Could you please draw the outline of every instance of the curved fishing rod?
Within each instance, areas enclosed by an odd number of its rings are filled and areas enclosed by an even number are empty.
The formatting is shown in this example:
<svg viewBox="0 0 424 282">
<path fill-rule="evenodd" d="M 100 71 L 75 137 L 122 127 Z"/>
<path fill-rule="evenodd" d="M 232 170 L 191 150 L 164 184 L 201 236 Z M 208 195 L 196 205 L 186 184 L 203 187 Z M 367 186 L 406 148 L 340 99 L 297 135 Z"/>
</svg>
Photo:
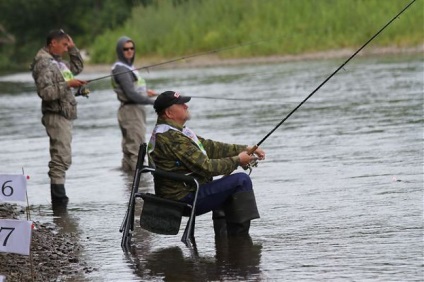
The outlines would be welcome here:
<svg viewBox="0 0 424 282">
<path fill-rule="evenodd" d="M 255 145 L 251 149 L 248 153 L 251 154 L 273 133 L 296 111 L 311 97 L 326 83 L 341 69 L 352 59 L 364 48 L 376 37 L 385 29 L 397 18 L 413 4 L 417 0 L 413 0 L 386 24 L 375 34 L 352 55 L 339 67 L 329 76 L 314 90 L 297 106 L 284 118 L 267 134 Z"/>
</svg>

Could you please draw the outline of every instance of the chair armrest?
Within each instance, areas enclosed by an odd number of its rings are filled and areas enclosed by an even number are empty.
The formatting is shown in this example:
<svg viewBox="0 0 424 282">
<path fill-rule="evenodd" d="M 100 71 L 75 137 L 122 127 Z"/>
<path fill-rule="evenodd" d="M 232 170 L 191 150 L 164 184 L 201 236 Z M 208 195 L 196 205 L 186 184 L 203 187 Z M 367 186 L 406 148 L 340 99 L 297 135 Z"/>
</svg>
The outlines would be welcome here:
<svg viewBox="0 0 424 282">
<path fill-rule="evenodd" d="M 164 171 L 165 170 L 155 169 L 152 171 L 151 171 L 153 175 L 154 175 L 170 179 L 175 180 L 182 181 L 187 183 L 191 183 L 197 186 L 198 186 L 198 182 L 197 181 L 194 177 L 182 174 Z"/>
</svg>

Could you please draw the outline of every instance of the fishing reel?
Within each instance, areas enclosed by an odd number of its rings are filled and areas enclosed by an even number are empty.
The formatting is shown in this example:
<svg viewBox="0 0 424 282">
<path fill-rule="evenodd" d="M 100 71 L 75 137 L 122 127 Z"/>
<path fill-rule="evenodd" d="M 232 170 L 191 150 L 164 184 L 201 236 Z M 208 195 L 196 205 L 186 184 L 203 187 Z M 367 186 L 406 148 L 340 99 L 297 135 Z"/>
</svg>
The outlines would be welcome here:
<svg viewBox="0 0 424 282">
<path fill-rule="evenodd" d="M 77 91 L 75 95 L 76 96 L 82 96 L 88 98 L 89 98 L 88 93 L 89 95 L 90 91 L 87 87 L 81 86 L 80 86 Z"/>
<path fill-rule="evenodd" d="M 255 156 L 254 156 L 248 166 L 251 167 L 257 167 L 258 165 L 258 160 L 259 158 Z"/>
<path fill-rule="evenodd" d="M 253 167 L 257 167 L 258 165 L 258 157 L 255 156 L 251 161 L 248 166 L 249 171 L 249 175 L 251 174 Z"/>
<path fill-rule="evenodd" d="M 249 170 L 248 176 L 249 175 L 252 173 L 253 169 L 253 167 L 257 167 L 258 165 L 258 159 L 255 155 L 250 162 L 250 163 L 243 167 L 244 170 Z"/>
</svg>

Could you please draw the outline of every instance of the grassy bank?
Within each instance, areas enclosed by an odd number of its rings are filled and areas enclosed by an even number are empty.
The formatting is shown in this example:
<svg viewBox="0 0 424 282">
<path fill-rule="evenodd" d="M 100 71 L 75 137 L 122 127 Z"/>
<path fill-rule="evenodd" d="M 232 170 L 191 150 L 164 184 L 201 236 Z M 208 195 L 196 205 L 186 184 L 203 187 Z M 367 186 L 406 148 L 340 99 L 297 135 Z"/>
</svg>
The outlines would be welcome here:
<svg viewBox="0 0 424 282">
<path fill-rule="evenodd" d="M 118 38 L 123 35 L 133 38 L 137 45 L 138 57 L 170 58 L 244 43 L 261 41 L 261 43 L 228 50 L 218 54 L 225 58 L 236 58 L 307 53 L 350 47 L 358 47 L 364 43 L 395 15 L 408 4 L 411 0 L 295 0 L 185 0 L 174 6 L 172 1 L 155 1 L 155 5 L 134 8 L 131 16 L 122 28 L 106 32 L 95 39 L 90 49 L 91 63 L 112 63 L 115 59 L 115 45 Z M 407 47 L 422 44 L 424 40 L 424 0 L 417 0 L 413 5 L 372 42 L 373 46 L 382 47 L 386 46 Z"/>
</svg>

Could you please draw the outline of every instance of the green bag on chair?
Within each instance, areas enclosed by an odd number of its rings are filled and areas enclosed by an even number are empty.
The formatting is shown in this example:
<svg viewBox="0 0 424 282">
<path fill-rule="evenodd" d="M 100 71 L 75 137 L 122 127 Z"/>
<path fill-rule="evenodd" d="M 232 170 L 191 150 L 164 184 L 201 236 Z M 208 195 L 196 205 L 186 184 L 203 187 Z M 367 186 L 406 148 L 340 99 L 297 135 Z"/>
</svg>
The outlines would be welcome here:
<svg viewBox="0 0 424 282">
<path fill-rule="evenodd" d="M 140 227 L 154 233 L 166 235 L 174 235 L 178 234 L 181 224 L 182 216 L 188 214 L 191 208 L 189 204 L 162 198 L 150 193 L 140 194 L 144 201 L 142 212 L 140 216 Z"/>
</svg>

